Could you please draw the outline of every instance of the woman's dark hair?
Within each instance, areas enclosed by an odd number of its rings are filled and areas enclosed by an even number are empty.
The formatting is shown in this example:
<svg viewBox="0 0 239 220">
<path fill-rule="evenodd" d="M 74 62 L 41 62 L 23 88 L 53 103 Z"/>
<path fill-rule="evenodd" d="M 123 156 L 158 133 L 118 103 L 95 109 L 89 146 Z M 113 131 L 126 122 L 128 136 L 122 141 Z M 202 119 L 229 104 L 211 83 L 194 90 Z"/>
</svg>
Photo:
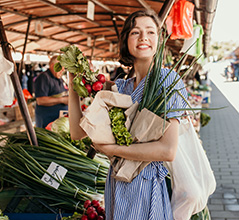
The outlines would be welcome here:
<svg viewBox="0 0 239 220">
<path fill-rule="evenodd" d="M 119 44 L 120 51 L 119 52 L 120 58 L 119 62 L 124 65 L 127 66 L 133 66 L 134 61 L 134 57 L 129 53 L 127 39 L 128 41 L 128 36 L 130 32 L 135 26 L 136 24 L 135 19 L 138 17 L 151 17 L 155 23 L 158 29 L 158 33 L 159 35 L 160 27 L 160 23 L 159 19 L 157 15 L 153 10 L 149 10 L 145 9 L 146 10 L 140 10 L 135 12 L 128 16 L 128 17 L 125 21 L 123 28 L 120 35 Z"/>
</svg>

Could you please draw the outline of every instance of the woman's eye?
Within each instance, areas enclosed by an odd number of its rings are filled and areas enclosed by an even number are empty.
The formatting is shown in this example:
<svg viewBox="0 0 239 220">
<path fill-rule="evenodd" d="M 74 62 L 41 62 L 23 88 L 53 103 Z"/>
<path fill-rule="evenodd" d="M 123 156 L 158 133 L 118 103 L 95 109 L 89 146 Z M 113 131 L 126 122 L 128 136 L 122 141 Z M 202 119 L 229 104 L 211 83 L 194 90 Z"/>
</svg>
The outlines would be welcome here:
<svg viewBox="0 0 239 220">
<path fill-rule="evenodd" d="M 137 31 L 133 31 L 132 30 L 131 35 L 136 35 L 140 33 Z"/>
<path fill-rule="evenodd" d="M 155 32 L 153 31 L 149 31 L 148 34 L 155 34 Z"/>
</svg>

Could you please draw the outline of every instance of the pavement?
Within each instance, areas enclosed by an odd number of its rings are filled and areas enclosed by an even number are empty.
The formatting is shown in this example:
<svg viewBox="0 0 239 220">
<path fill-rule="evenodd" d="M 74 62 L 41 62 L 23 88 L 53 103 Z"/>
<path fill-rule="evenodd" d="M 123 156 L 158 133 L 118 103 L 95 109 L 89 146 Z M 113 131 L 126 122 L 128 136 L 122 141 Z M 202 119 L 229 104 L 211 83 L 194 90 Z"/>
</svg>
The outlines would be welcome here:
<svg viewBox="0 0 239 220">
<path fill-rule="evenodd" d="M 227 109 L 204 111 L 210 115 L 211 119 L 208 125 L 200 128 L 200 137 L 202 141 L 204 149 L 205 149 L 216 178 L 217 186 L 215 192 L 209 197 L 208 204 L 212 220 L 239 220 L 239 97 L 238 99 L 239 91 L 239 82 L 235 82 L 227 81 L 223 76 L 224 65 L 221 63 L 210 65 L 208 78 L 209 77 L 212 89 L 211 94 L 211 102 L 209 108 L 227 106 Z"/>
</svg>

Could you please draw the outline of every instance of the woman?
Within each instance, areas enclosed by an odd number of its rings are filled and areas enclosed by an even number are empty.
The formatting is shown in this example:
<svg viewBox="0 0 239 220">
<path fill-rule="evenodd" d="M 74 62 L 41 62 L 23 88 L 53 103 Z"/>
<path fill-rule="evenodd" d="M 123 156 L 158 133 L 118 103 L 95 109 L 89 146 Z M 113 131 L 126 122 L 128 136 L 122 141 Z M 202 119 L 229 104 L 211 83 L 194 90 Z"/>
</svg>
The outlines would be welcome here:
<svg viewBox="0 0 239 220">
<path fill-rule="evenodd" d="M 159 141 L 129 145 L 131 147 L 115 145 L 96 145 L 94 148 L 110 157 L 117 156 L 131 160 L 148 161 L 152 161 L 140 174 L 129 183 L 118 181 L 111 177 L 111 168 L 109 171 L 105 188 L 105 198 L 106 220 L 147 220 L 152 219 L 169 220 L 173 219 L 169 198 L 165 181 L 165 177 L 167 174 L 167 169 L 162 165 L 162 161 L 170 161 L 174 160 L 176 153 L 178 141 L 178 128 L 179 122 L 178 118 L 183 112 L 171 112 L 167 115 L 170 120 L 171 124 Z M 160 29 L 157 15 L 150 11 L 143 10 L 132 13 L 126 20 L 121 34 L 120 43 L 120 62 L 125 65 L 132 67 L 131 73 L 136 77 L 125 79 L 119 79 L 115 81 L 120 93 L 131 95 L 133 102 L 137 101 L 141 102 L 145 78 L 152 60 L 156 51 Z M 79 121 L 82 116 L 80 109 L 78 98 L 70 86 L 70 99 L 69 106 L 70 126 L 72 138 L 81 138 L 85 135 L 83 130 L 79 126 Z M 178 96 L 176 102 L 174 101 L 173 108 L 182 108 L 186 106 L 182 99 Z M 164 85 L 172 82 L 177 73 L 173 72 L 164 83 Z M 169 69 L 162 69 L 162 79 L 168 73 Z M 184 88 L 183 82 L 177 83 L 177 88 Z M 186 89 L 180 91 L 186 96 Z"/>
</svg>

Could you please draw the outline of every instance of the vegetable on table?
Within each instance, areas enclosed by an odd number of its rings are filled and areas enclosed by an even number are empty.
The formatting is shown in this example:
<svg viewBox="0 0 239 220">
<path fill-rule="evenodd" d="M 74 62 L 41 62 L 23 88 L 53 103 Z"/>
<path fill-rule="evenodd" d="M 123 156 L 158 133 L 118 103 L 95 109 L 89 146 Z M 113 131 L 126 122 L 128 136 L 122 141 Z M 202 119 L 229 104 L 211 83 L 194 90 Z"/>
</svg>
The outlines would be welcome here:
<svg viewBox="0 0 239 220">
<path fill-rule="evenodd" d="M 75 147 L 68 141 L 60 135 L 54 132 L 41 128 L 35 128 L 39 146 L 30 145 L 26 131 L 14 134 L 4 133 L 0 133 L 0 139 L 1 143 L 0 150 L 0 174 L 3 181 L 10 183 L 22 189 L 25 189 L 30 192 L 32 197 L 44 199 L 49 206 L 72 212 L 77 211 L 83 213 L 85 200 L 95 200 L 93 199 L 102 200 L 104 192 L 104 187 L 107 174 L 108 172 L 109 162 L 104 155 L 97 154 L 94 159 L 88 158 L 84 152 Z M 63 180 L 61 181 L 50 174 L 47 170 L 52 161 L 68 170 Z M 61 185 L 56 189 L 42 181 L 41 179 L 45 173 L 46 173 Z"/>
</svg>

